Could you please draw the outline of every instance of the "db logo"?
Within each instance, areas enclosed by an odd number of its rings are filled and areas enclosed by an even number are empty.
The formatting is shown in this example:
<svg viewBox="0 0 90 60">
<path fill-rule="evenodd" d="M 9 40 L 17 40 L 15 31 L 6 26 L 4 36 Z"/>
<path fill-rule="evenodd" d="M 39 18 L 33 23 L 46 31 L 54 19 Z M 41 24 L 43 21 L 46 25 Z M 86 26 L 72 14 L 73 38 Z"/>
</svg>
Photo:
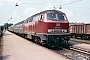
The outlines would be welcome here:
<svg viewBox="0 0 90 60">
<path fill-rule="evenodd" d="M 60 26 L 60 23 L 56 23 L 56 26 Z"/>
</svg>

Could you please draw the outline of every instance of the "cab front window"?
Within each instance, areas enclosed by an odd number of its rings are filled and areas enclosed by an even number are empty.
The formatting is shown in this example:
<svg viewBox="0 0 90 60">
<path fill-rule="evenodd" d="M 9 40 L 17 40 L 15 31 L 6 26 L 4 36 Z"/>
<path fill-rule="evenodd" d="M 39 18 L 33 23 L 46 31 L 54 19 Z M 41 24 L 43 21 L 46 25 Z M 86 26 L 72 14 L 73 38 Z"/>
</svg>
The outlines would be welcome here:
<svg viewBox="0 0 90 60">
<path fill-rule="evenodd" d="M 58 16 L 58 20 L 66 20 L 65 16 L 64 15 L 64 14 L 59 13 Z"/>
<path fill-rule="evenodd" d="M 47 15 L 47 19 L 50 20 L 56 20 L 56 14 L 54 13 L 48 13 Z"/>
</svg>

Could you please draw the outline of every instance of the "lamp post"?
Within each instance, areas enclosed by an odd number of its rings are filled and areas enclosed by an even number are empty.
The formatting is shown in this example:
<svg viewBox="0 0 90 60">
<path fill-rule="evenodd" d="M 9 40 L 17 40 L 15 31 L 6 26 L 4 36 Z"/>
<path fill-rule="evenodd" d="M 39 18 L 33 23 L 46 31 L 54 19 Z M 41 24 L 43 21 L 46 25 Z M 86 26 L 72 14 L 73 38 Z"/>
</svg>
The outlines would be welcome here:
<svg viewBox="0 0 90 60">
<path fill-rule="evenodd" d="M 16 2 L 16 5 L 14 6 L 19 6 Z"/>
<path fill-rule="evenodd" d="M 15 6 L 19 6 L 18 3 L 20 0 L 18 0 L 18 1 Z"/>
</svg>

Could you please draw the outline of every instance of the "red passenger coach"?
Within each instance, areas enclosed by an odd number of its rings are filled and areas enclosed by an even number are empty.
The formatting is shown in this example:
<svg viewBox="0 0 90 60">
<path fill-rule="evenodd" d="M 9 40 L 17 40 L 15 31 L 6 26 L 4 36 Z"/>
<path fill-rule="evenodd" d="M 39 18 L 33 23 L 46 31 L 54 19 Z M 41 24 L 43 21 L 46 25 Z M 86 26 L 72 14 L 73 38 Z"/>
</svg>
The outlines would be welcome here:
<svg viewBox="0 0 90 60">
<path fill-rule="evenodd" d="M 46 43 L 50 45 L 56 45 L 57 44 L 66 41 L 64 42 L 69 41 L 69 39 L 68 35 L 69 35 L 68 31 L 69 27 L 69 23 L 67 18 L 65 14 L 66 13 L 60 12 L 62 11 L 52 10 L 47 10 L 42 12 L 41 12 L 34 15 L 28 18 L 27 18 L 25 22 L 26 22 L 24 25 L 24 32 L 27 38 L 29 38 L 35 40 L 35 41 L 43 44 Z"/>
<path fill-rule="evenodd" d="M 25 36 L 23 37 L 29 38 L 38 43 L 45 44 L 47 44 L 49 46 L 59 46 L 60 43 L 65 42 L 65 43 L 69 41 L 69 32 L 68 34 L 69 30 L 68 32 L 69 28 L 69 23 L 65 13 L 62 12 L 57 10 L 45 10 L 47 11 L 43 11 L 32 16 L 28 18 L 27 19 L 20 22 L 16 24 L 15 23 L 14 30 L 18 30 L 13 32 L 18 33 L 20 33 L 18 34 Z M 20 32 L 21 31 L 23 32 Z"/>
</svg>

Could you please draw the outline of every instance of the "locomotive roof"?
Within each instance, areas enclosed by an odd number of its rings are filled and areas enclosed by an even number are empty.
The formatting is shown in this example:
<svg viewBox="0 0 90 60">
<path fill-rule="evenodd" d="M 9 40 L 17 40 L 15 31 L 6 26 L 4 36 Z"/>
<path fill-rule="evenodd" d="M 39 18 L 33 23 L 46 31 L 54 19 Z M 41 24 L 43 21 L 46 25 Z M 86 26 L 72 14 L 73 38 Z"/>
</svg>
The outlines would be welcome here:
<svg viewBox="0 0 90 60">
<path fill-rule="evenodd" d="M 47 12 L 58 12 L 58 13 L 63 13 L 63 12 L 57 10 L 46 10 L 38 13 L 29 17 L 30 18 L 30 17 L 33 17 L 37 15 L 39 15 Z M 28 18 L 27 18 L 28 19 Z"/>
<path fill-rule="evenodd" d="M 47 10 L 40 12 L 33 15 L 27 18 L 26 20 L 29 18 L 42 14 L 48 12 L 54 12 L 63 13 L 63 12 L 56 10 Z M 20 22 L 19 22 L 14 25 L 18 25 Z M 22 22 L 26 21 L 24 20 L 22 21 L 21 22 Z"/>
</svg>

